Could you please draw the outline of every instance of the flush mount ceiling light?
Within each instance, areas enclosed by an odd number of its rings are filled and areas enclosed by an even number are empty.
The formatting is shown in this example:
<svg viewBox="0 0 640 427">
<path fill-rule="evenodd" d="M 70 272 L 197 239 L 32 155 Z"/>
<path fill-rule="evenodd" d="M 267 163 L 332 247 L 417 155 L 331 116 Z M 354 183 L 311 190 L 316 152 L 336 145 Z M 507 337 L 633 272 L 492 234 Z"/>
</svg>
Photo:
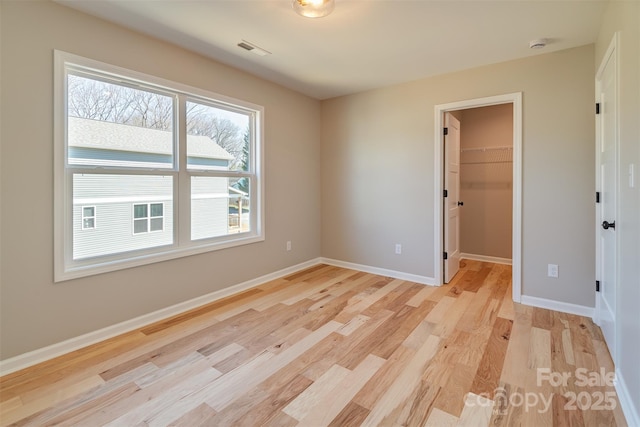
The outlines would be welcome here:
<svg viewBox="0 0 640 427">
<path fill-rule="evenodd" d="M 324 17 L 330 14 L 333 10 L 335 5 L 334 0 L 293 0 L 292 5 L 295 12 L 302 16 L 312 18 L 319 18 Z"/>
</svg>

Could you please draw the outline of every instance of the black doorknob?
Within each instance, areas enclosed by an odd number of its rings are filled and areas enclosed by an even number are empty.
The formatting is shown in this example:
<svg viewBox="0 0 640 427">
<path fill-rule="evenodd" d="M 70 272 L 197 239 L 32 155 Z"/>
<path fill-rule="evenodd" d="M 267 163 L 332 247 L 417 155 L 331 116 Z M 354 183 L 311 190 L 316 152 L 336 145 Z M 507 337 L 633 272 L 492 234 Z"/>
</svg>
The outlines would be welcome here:
<svg viewBox="0 0 640 427">
<path fill-rule="evenodd" d="M 614 221 L 610 223 L 607 221 L 603 221 L 602 224 L 602 228 L 606 230 L 610 228 L 615 229 L 615 221 Z"/>
<path fill-rule="evenodd" d="M 458 201 L 457 204 L 458 206 L 462 206 L 465 204 L 461 201 Z"/>
</svg>

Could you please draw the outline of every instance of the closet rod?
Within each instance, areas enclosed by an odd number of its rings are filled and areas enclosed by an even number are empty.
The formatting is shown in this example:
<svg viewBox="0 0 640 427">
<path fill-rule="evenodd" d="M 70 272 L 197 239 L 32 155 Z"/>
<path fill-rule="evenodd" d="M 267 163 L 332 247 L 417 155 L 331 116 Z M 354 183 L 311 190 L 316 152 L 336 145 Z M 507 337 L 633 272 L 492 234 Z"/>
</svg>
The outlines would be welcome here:
<svg viewBox="0 0 640 427">
<path fill-rule="evenodd" d="M 494 147 L 487 147 L 471 148 L 467 148 L 461 149 L 461 152 L 481 152 L 490 151 L 507 150 L 511 150 L 514 148 L 511 146 L 498 146 Z"/>
</svg>

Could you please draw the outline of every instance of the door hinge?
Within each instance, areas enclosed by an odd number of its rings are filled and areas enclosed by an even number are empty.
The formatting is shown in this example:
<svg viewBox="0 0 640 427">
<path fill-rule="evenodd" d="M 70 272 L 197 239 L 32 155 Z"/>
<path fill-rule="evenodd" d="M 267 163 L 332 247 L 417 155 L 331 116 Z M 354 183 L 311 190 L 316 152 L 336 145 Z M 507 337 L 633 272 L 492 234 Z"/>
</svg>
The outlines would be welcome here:
<svg viewBox="0 0 640 427">
<path fill-rule="evenodd" d="M 443 133 L 445 136 L 448 135 L 448 127 L 444 127 L 443 129 Z"/>
<path fill-rule="evenodd" d="M 448 259 L 448 254 L 447 252 L 443 252 L 443 259 L 446 260 Z"/>
<path fill-rule="evenodd" d="M 596 192 L 596 203 L 600 203 L 600 192 Z"/>
<path fill-rule="evenodd" d="M 446 190 L 443 190 L 443 197 L 448 197 L 448 190 L 444 189 Z"/>
<path fill-rule="evenodd" d="M 600 114 L 600 103 L 596 103 L 596 113 L 597 115 Z"/>
<path fill-rule="evenodd" d="M 600 292 L 600 281 L 596 280 L 596 292 Z"/>
</svg>

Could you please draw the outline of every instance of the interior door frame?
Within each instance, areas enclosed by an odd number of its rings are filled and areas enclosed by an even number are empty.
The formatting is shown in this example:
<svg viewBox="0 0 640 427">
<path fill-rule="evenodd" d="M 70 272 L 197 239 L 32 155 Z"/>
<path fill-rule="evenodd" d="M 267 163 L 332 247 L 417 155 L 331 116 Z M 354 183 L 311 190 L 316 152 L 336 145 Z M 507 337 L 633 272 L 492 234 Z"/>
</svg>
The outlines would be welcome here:
<svg viewBox="0 0 640 427">
<path fill-rule="evenodd" d="M 615 87 L 616 97 L 616 134 L 615 139 L 616 187 L 615 210 L 617 215 L 620 209 L 620 186 L 619 129 L 620 94 L 619 89 L 619 51 L 618 47 L 620 34 L 615 32 L 596 73 L 595 81 L 596 103 L 601 103 L 600 95 L 602 75 L 610 57 L 615 54 L 614 62 L 616 77 Z M 595 203 L 595 247 L 596 251 L 595 274 L 596 280 L 602 281 L 602 250 L 600 237 L 602 217 L 600 204 Z M 595 144 L 596 191 L 602 194 L 601 181 L 601 158 L 600 147 L 602 142 L 601 127 L 602 116 L 596 116 L 596 124 L 595 129 L 596 133 Z M 620 245 L 618 237 L 615 244 L 616 256 L 613 281 L 616 286 L 616 310 L 615 314 L 617 318 L 617 309 L 619 305 L 619 295 L 617 291 L 618 281 Z M 602 308 L 601 293 L 595 291 L 595 307 L 593 319 L 597 325 L 602 326 L 601 312 Z M 614 318 L 614 344 L 616 348 L 613 349 L 612 360 L 616 366 L 619 358 L 618 346 L 618 320 Z"/>
<path fill-rule="evenodd" d="M 460 101 L 444 104 L 435 105 L 434 148 L 434 237 L 434 277 L 436 285 L 442 285 L 444 276 L 443 262 L 443 227 L 444 223 L 443 212 L 443 186 L 444 136 L 442 131 L 444 124 L 444 113 L 453 111 L 504 104 L 513 104 L 513 193 L 512 244 L 512 300 L 519 303 L 521 299 L 522 255 L 522 119 L 522 91 L 501 95 Z"/>
</svg>

